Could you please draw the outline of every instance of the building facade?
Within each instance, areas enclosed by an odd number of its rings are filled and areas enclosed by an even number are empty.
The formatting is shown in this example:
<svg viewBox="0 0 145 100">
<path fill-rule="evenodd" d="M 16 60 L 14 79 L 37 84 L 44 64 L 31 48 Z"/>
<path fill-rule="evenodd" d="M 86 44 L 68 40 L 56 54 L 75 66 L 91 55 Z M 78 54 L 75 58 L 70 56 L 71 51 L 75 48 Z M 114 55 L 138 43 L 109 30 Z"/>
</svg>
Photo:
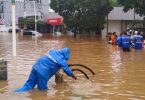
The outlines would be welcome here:
<svg viewBox="0 0 145 100">
<path fill-rule="evenodd" d="M 131 29 L 137 27 L 143 27 L 142 20 L 143 22 L 143 17 L 141 17 L 137 14 L 134 13 L 134 10 L 131 10 L 125 13 L 124 11 L 123 13 L 123 7 L 114 7 L 114 9 L 109 13 L 108 18 L 108 24 L 106 24 L 104 30 L 102 30 L 102 37 L 106 37 L 108 31 L 109 32 L 117 32 L 119 33 L 124 30 Z M 35 0 L 35 4 L 34 5 L 34 0 L 16 0 L 16 24 L 18 24 L 18 18 L 23 17 L 29 16 L 33 16 L 34 18 L 35 12 L 35 8 L 36 10 L 36 14 L 38 18 L 39 19 L 45 21 L 43 22 L 47 22 L 47 19 L 50 18 L 59 18 L 63 19 L 62 17 L 55 13 L 51 10 L 49 4 L 50 4 L 50 0 Z M 13 25 L 12 24 L 11 13 L 11 0 L 1 0 L 0 5 L 0 18 L 3 19 L 4 19 L 4 25 L 9 26 Z"/>
<path fill-rule="evenodd" d="M 142 17 L 137 14 L 134 13 L 134 10 L 129 10 L 129 11 L 125 13 L 124 11 L 123 13 L 123 7 L 114 7 L 114 9 L 109 13 L 108 18 L 108 26 L 106 23 L 104 30 L 102 30 L 102 37 L 105 38 L 108 32 L 115 32 L 119 33 L 126 30 L 131 29 L 140 28 L 144 27 L 143 24 L 143 17 L 144 19 L 143 15 Z"/>
<path fill-rule="evenodd" d="M 48 0 L 34 0 L 34 1 L 32 0 L 16 0 L 16 22 L 18 25 L 18 18 L 23 17 L 29 16 L 33 16 L 35 15 L 35 11 L 36 11 L 36 15 L 37 15 L 39 19 L 42 19 L 42 16 L 46 14 L 50 14 L 48 13 L 52 11 L 51 10 L 49 6 L 50 1 Z M 7 26 L 11 26 L 12 25 L 11 12 L 12 12 L 11 9 L 11 0 L 4 0 L 0 2 L 3 2 L 3 14 L 5 22 L 4 24 Z M 33 2 L 35 1 L 35 3 Z"/>
</svg>

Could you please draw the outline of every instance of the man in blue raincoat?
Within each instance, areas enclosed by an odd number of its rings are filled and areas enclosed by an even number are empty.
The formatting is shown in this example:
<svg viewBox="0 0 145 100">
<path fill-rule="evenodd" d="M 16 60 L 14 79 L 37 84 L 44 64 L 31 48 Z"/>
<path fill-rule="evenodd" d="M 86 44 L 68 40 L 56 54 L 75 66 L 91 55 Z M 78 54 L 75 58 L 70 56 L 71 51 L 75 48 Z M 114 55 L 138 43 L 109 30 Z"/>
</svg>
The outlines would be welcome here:
<svg viewBox="0 0 145 100">
<path fill-rule="evenodd" d="M 138 33 L 137 35 L 133 37 L 133 39 L 132 46 L 136 49 L 142 49 L 143 47 L 143 36 L 142 36 Z"/>
<path fill-rule="evenodd" d="M 47 82 L 61 67 L 65 73 L 69 76 L 75 79 L 76 79 L 76 78 L 73 73 L 71 69 L 68 66 L 66 62 L 66 61 L 70 59 L 70 52 L 69 48 L 62 48 L 64 49 L 56 50 L 58 49 L 51 50 L 45 55 L 38 59 L 35 63 L 32 68 L 32 70 L 30 74 L 28 79 L 24 85 L 24 86 L 19 89 L 16 90 L 16 92 L 22 92 L 32 90 L 37 84 L 38 89 L 41 90 L 46 90 L 47 88 Z"/>
<path fill-rule="evenodd" d="M 119 34 L 116 39 L 117 45 L 120 47 L 122 47 L 122 34 Z"/>
<path fill-rule="evenodd" d="M 128 36 L 126 32 L 124 32 L 122 36 L 122 47 L 123 51 L 130 51 L 130 37 Z"/>
</svg>

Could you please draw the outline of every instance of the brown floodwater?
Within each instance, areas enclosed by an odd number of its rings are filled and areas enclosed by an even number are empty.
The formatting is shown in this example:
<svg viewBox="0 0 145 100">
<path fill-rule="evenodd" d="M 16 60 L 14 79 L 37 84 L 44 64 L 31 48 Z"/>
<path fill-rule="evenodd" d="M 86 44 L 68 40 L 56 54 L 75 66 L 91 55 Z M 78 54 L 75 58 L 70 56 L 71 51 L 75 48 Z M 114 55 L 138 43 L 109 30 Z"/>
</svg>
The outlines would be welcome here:
<svg viewBox="0 0 145 100">
<path fill-rule="evenodd" d="M 47 35 L 41 37 L 23 36 L 21 34 L 17 34 L 17 55 L 15 59 L 12 55 L 12 35 L 7 33 L 8 34 L 4 34 L 0 33 L 0 58 L 8 61 L 8 81 L 0 81 L 0 100 L 145 100 L 145 49 L 141 50 L 137 50 L 131 49 L 131 52 L 124 52 L 119 48 L 117 46 L 113 46 L 109 44 L 105 41 L 100 38 L 88 36 L 77 36 L 76 38 L 67 36 L 59 37 L 54 37 Z M 83 64 L 87 66 L 93 70 L 96 74 L 94 77 L 87 69 L 80 68 L 88 74 L 91 80 L 87 80 L 80 72 L 75 72 L 75 74 L 78 78 L 78 80 L 73 79 L 64 74 L 65 83 L 59 84 L 55 83 L 54 77 L 52 77 L 48 83 L 49 90 L 45 91 L 39 91 L 36 87 L 33 91 L 21 93 L 15 93 L 14 90 L 21 87 L 27 79 L 31 70 L 33 63 L 41 56 L 51 49 L 56 48 L 61 48 L 66 46 L 70 48 L 71 52 L 71 59 L 67 62 L 74 64 L 74 63 Z"/>
</svg>

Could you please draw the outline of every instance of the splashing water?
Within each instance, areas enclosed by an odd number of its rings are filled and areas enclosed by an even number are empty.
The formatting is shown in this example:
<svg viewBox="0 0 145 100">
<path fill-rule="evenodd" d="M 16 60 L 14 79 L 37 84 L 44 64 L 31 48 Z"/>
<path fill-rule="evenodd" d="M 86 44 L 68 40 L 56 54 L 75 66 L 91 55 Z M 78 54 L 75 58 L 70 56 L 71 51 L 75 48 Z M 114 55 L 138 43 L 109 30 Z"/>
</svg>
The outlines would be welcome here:
<svg viewBox="0 0 145 100">
<path fill-rule="evenodd" d="M 98 83 L 95 83 L 89 80 L 83 79 L 78 79 L 80 80 L 76 80 L 75 83 L 74 81 L 72 85 L 72 83 L 70 84 L 69 82 L 70 89 L 73 94 L 78 95 L 95 95 L 97 90 L 98 92 L 100 89 L 100 87 Z"/>
</svg>

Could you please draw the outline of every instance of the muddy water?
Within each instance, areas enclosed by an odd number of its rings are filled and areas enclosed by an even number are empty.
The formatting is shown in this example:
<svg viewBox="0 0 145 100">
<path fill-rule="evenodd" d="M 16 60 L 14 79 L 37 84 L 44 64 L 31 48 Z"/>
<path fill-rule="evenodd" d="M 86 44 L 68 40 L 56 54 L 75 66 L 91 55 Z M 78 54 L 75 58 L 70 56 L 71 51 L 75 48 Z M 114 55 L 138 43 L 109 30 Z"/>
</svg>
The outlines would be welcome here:
<svg viewBox="0 0 145 100">
<path fill-rule="evenodd" d="M 145 100 L 145 49 L 136 51 L 137 50 L 132 49 L 131 52 L 122 52 L 122 50 L 116 46 L 109 45 L 104 41 L 99 38 L 88 37 L 79 37 L 75 38 L 71 37 L 53 37 L 48 35 L 41 37 L 37 38 L 30 36 L 23 36 L 17 33 L 17 57 L 15 58 L 12 57 L 12 43 L 11 34 L 0 34 L 0 58 L 3 58 L 8 61 L 8 81 L 0 81 L 0 100 Z M 22 86 L 26 81 L 31 69 L 31 67 L 37 59 L 48 51 L 53 48 L 61 48 L 66 46 L 69 47 L 71 51 L 71 60 L 67 63 L 78 63 L 83 64 L 90 67 L 97 74 L 94 76 L 88 71 L 82 68 L 81 69 L 85 71 L 89 76 L 91 80 L 87 80 L 80 72 L 74 72 L 78 78 L 76 81 L 69 77 L 64 74 L 65 83 L 61 84 L 55 84 L 54 77 L 48 82 L 49 90 L 41 92 L 37 90 L 37 88 L 32 91 L 28 92 L 20 93 L 14 93 L 13 91 L 18 88 Z"/>
</svg>

